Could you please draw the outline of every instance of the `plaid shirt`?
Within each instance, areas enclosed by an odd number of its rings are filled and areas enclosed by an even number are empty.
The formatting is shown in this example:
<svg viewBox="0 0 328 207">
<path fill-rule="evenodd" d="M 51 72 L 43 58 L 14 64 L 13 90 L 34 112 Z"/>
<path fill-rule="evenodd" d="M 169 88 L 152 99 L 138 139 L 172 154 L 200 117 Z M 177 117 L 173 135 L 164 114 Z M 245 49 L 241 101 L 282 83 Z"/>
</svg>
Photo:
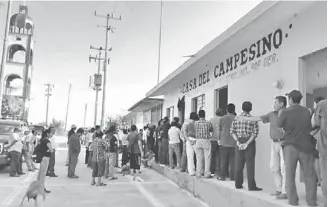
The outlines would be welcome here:
<svg viewBox="0 0 328 207">
<path fill-rule="evenodd" d="M 255 139 L 258 135 L 259 131 L 259 127 L 257 123 L 257 122 L 248 121 L 244 120 L 239 120 L 235 119 L 232 123 L 230 129 L 230 133 L 231 135 L 235 134 L 240 142 L 243 143 L 247 142 L 250 138 L 251 136 L 255 136 Z M 251 115 L 247 113 L 244 112 L 240 115 L 242 116 L 251 117 Z"/>
<path fill-rule="evenodd" d="M 93 155 L 92 160 L 98 162 L 100 160 L 104 160 L 105 158 L 105 153 L 108 148 L 108 144 L 104 140 L 97 137 L 93 140 L 93 141 L 90 147 L 93 152 Z"/>
<path fill-rule="evenodd" d="M 196 122 L 195 121 L 196 133 L 196 139 L 209 139 L 211 138 L 211 134 L 209 133 L 213 132 L 213 128 L 211 123 L 203 118 L 200 118 L 200 120 Z"/>
</svg>

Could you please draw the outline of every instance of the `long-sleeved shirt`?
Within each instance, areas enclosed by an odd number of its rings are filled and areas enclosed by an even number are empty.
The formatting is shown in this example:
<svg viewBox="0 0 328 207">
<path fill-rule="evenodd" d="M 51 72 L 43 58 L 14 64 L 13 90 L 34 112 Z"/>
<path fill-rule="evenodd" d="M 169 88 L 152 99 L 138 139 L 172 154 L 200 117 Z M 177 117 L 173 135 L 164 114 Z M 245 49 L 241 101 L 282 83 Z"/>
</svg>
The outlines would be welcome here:
<svg viewBox="0 0 328 207">
<path fill-rule="evenodd" d="M 75 133 L 71 135 L 69 142 L 69 152 L 73 154 L 79 154 L 81 150 L 81 148 L 80 137 Z"/>
<path fill-rule="evenodd" d="M 187 139 L 187 128 L 188 124 L 192 122 L 191 120 L 187 119 L 183 124 L 181 128 L 180 138 L 184 141 L 188 140 Z"/>
<path fill-rule="evenodd" d="M 169 138 L 169 144 L 175 144 L 180 143 L 180 129 L 178 127 L 172 126 L 171 126 L 168 132 Z"/>
<path fill-rule="evenodd" d="M 211 138 L 211 132 L 213 132 L 213 128 L 211 123 L 203 118 L 200 118 L 200 120 L 195 122 L 196 132 L 196 139 L 206 139 L 206 140 Z"/>
<path fill-rule="evenodd" d="M 168 135 L 168 131 L 170 127 L 170 124 L 168 123 L 163 123 L 160 128 L 160 132 L 162 140 L 163 139 L 167 139 L 169 138 Z"/>
<path fill-rule="evenodd" d="M 230 133 L 230 129 L 233 121 L 234 121 L 235 117 L 235 115 L 229 114 L 227 114 L 220 119 L 219 126 L 218 126 L 220 131 L 219 134 L 220 145 L 226 147 L 235 147 L 236 145 L 236 141 L 235 141 Z"/>
<path fill-rule="evenodd" d="M 254 136 L 254 140 L 258 135 L 259 131 L 259 127 L 257 123 L 257 122 L 248 121 L 244 120 L 239 120 L 235 119 L 232 123 L 230 129 L 230 134 L 232 135 L 236 135 L 240 143 L 245 143 L 253 136 Z M 251 115 L 247 113 L 243 112 L 240 116 L 252 117 L 251 116 Z"/>
<path fill-rule="evenodd" d="M 315 146 L 311 139 L 310 133 L 311 127 L 312 129 L 311 122 L 311 116 L 310 111 L 306 108 L 300 105 L 293 105 L 283 110 L 277 120 L 277 126 L 281 128 L 285 131 L 283 139 L 284 139 L 284 145 L 293 145 L 299 150 L 305 153 L 313 153 Z"/>
</svg>

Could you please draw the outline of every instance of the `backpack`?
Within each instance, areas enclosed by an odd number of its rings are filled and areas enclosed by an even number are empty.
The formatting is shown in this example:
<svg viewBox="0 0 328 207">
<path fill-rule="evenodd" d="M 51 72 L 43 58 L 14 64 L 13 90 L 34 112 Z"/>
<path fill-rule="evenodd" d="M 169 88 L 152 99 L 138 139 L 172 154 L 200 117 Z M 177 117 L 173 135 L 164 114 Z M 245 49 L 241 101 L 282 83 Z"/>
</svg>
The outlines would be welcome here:
<svg viewBox="0 0 328 207">
<path fill-rule="evenodd" d="M 38 143 L 34 149 L 32 157 L 32 160 L 36 163 L 41 163 L 42 159 L 41 153 L 40 150 L 40 142 L 39 145 Z"/>
</svg>

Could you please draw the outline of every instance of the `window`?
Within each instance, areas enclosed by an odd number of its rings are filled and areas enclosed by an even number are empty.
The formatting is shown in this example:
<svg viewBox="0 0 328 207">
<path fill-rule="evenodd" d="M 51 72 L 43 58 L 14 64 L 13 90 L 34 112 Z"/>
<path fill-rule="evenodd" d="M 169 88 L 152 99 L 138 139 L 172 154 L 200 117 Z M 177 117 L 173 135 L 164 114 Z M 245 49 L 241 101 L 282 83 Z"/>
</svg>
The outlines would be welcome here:
<svg viewBox="0 0 328 207">
<path fill-rule="evenodd" d="M 204 110 L 205 104 L 205 94 L 201 95 L 192 99 L 192 111 L 198 113 L 200 109 L 201 110 Z"/>
<path fill-rule="evenodd" d="M 214 114 L 217 109 L 218 108 L 222 108 L 220 109 L 226 110 L 226 108 L 228 104 L 228 86 L 225 86 L 221 88 L 216 90 L 215 91 L 216 100 L 214 112 Z"/>
<path fill-rule="evenodd" d="M 174 106 L 167 108 L 167 111 L 166 116 L 170 119 L 172 119 L 174 116 Z"/>
</svg>

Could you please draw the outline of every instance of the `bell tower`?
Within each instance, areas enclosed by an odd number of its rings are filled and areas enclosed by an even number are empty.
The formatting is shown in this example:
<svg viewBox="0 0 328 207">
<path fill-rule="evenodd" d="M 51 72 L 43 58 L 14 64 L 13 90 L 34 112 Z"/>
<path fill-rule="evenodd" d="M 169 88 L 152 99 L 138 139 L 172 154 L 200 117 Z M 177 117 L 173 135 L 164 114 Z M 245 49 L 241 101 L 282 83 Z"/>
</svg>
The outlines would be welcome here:
<svg viewBox="0 0 328 207">
<path fill-rule="evenodd" d="M 1 117 L 9 119 L 28 120 L 28 115 L 30 99 L 31 82 L 32 76 L 33 64 L 34 42 L 33 36 L 34 28 L 34 24 L 32 20 L 28 15 L 28 7 L 24 5 L 19 5 L 19 12 L 11 16 L 10 21 L 8 38 L 6 46 L 7 54 L 4 61 L 3 80 L 1 80 L 3 94 L 1 112 Z"/>
</svg>

